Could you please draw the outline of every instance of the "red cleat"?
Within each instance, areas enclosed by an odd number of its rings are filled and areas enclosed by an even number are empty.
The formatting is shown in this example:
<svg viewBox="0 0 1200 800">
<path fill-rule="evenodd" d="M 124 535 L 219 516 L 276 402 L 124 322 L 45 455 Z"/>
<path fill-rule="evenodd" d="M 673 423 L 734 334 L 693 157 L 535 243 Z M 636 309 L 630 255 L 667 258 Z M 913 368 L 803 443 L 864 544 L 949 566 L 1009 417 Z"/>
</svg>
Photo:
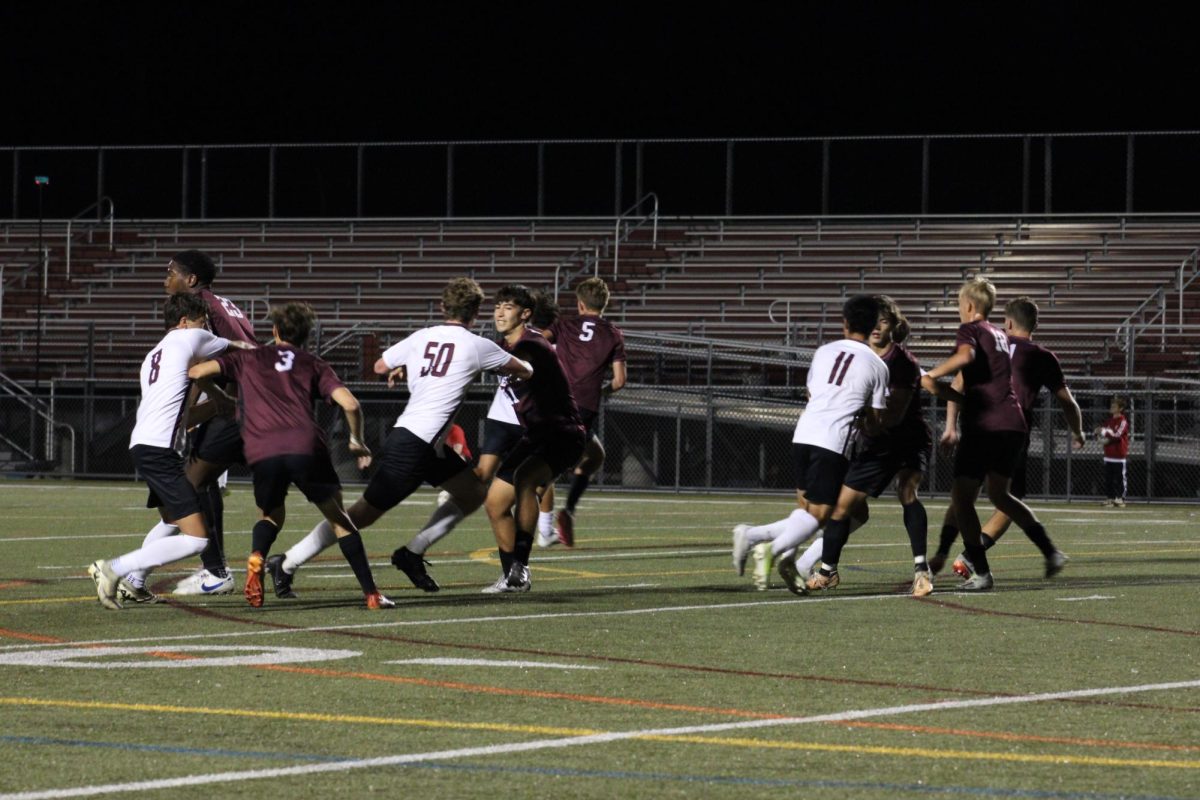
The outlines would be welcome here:
<svg viewBox="0 0 1200 800">
<path fill-rule="evenodd" d="M 365 596 L 367 608 L 374 610 L 391 608 L 395 608 L 395 603 L 377 591 Z"/>
<path fill-rule="evenodd" d="M 247 563 L 247 573 L 244 590 L 245 596 L 250 606 L 257 608 L 263 606 L 264 596 L 264 586 L 263 582 L 264 570 L 264 558 L 259 552 L 253 552 L 249 557 Z"/>
<path fill-rule="evenodd" d="M 965 580 L 969 580 L 974 572 L 973 566 L 970 562 L 963 554 L 955 559 L 952 565 L 952 571 Z"/>
<path fill-rule="evenodd" d="M 556 519 L 556 530 L 559 539 L 562 544 L 569 548 L 574 547 L 573 513 L 564 509 L 558 512 Z"/>
</svg>

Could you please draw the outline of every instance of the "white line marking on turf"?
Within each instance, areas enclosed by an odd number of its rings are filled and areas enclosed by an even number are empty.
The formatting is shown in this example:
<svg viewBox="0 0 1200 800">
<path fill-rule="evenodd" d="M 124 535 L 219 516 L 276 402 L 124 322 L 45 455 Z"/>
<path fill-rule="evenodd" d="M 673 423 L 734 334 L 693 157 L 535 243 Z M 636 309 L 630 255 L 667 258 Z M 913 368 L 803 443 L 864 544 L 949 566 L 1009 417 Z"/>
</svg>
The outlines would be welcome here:
<svg viewBox="0 0 1200 800">
<path fill-rule="evenodd" d="M 552 662 L 514 661 L 479 659 L 435 658 L 420 658 L 414 659 L 387 661 L 382 663 L 402 665 L 412 664 L 423 665 L 450 666 L 475 666 L 521 668 L 539 668 L 573 670 L 600 670 L 605 668 L 596 666 L 556 663 Z"/>
<path fill-rule="evenodd" d="M 0 665 L 100 669 L 163 668 L 188 668 L 222 666 L 254 666 L 336 660 L 361 656 L 359 651 L 251 645 L 233 646 L 205 645 L 174 645 L 166 648 L 154 645 L 135 647 L 108 647 L 81 649 L 70 647 L 50 650 L 0 653 Z M 152 658 L 144 660 L 110 661 L 92 661 L 86 660 L 116 656 L 153 654 L 166 650 L 171 652 L 220 653 L 241 653 L 210 658 L 202 655 L 194 658 L 174 659 Z"/>
<path fill-rule="evenodd" d="M 1116 599 L 1115 596 L 1095 595 L 1090 596 L 1063 598 L 1055 598 L 1059 601 L 1068 602 L 1103 600 L 1111 600 Z"/>
<path fill-rule="evenodd" d="M 332 773 L 416 763 L 601 744 L 651 737 L 691 736 L 729 731 L 856 720 L 918 713 L 1044 702 L 1155 691 L 1167 691 L 1200 687 L 1200 680 L 1079 690 L 1010 696 L 990 697 L 864 709 L 805 717 L 747 721 L 669 728 L 657 728 L 596 734 L 418 753 L 401 754 L 348 761 L 324 762 L 269 769 L 248 770 L 133 782 L 14 793 L 0 795 L 0 800 L 50 800 L 118 793 L 127 793 L 292 776 Z"/>
</svg>

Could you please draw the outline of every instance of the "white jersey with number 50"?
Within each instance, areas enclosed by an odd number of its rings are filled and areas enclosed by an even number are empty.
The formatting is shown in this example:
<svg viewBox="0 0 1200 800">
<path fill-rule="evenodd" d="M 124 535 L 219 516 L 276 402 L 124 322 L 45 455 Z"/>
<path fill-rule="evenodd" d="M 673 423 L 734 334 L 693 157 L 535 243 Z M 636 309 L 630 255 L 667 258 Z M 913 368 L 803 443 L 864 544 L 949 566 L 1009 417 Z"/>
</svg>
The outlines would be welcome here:
<svg viewBox="0 0 1200 800">
<path fill-rule="evenodd" d="M 796 426 L 793 442 L 817 446 L 844 455 L 852 434 L 852 426 L 857 415 L 866 407 L 885 409 L 889 374 L 886 363 L 864 343 L 849 339 L 844 339 L 821 346 L 816 352 L 808 372 L 807 384 L 809 401 Z"/>
<path fill-rule="evenodd" d="M 463 325 L 443 324 L 418 331 L 386 350 L 381 357 L 391 370 L 404 365 L 411 398 L 394 426 L 405 428 L 426 442 L 433 443 L 446 427 L 461 403 L 466 390 L 481 372 L 494 370 L 508 363 L 512 356 L 493 342 L 470 332 Z"/>
<path fill-rule="evenodd" d="M 173 449 L 177 428 L 189 385 L 187 371 L 193 360 L 211 358 L 224 352 L 230 342 L 201 328 L 172 329 L 148 354 L 141 365 L 140 378 L 142 399 L 138 407 L 135 427 L 131 435 L 130 448 L 140 444 Z"/>
</svg>

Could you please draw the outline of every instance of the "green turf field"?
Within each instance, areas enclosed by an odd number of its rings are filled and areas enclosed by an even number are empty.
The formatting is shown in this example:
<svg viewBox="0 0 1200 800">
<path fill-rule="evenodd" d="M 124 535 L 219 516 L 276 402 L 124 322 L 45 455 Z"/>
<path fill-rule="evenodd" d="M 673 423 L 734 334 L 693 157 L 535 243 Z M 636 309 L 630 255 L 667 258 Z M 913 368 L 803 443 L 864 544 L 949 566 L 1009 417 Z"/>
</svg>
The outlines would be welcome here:
<svg viewBox="0 0 1200 800">
<path fill-rule="evenodd" d="M 842 586 L 819 597 L 799 598 L 778 587 L 761 594 L 731 568 L 729 528 L 737 522 L 765 522 L 787 515 L 790 498 L 590 493 L 579 508 L 576 549 L 535 550 L 529 595 L 479 595 L 500 574 L 485 516 L 477 513 L 429 556 L 441 593 L 420 594 L 387 560 L 434 508 L 432 492 L 421 492 L 364 535 L 380 587 L 399 604 L 396 610 L 369 612 L 336 548 L 297 573 L 297 599 L 250 609 L 240 594 L 105 611 L 96 600 L 86 564 L 134 549 L 153 521 L 139 484 L 7 482 L 0 491 L 0 799 L 124 794 L 147 798 L 229 797 L 235 792 L 270 797 L 721 797 L 1200 798 L 1200 507 L 1136 505 L 1113 511 L 1091 503 L 1038 507 L 1051 535 L 1072 559 L 1061 577 L 1043 581 L 1041 557 L 1016 529 L 991 554 L 997 590 L 985 595 L 956 595 L 945 572 L 928 600 L 907 597 L 911 560 L 895 500 L 879 501 L 842 556 Z M 231 561 L 242 568 L 254 515 L 248 487 L 235 487 L 226 514 Z M 306 534 L 317 515 L 295 496 L 276 553 Z M 156 573 L 150 585 L 165 591 L 193 562 Z M 945 500 L 929 501 L 932 549 Z"/>
</svg>

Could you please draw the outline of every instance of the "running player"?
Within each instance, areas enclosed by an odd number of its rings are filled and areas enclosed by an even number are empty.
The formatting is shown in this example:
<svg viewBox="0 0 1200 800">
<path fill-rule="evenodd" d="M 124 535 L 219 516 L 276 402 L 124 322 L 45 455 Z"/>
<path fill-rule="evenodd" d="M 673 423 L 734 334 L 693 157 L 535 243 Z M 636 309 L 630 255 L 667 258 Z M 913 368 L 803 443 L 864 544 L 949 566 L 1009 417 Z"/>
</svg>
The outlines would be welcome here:
<svg viewBox="0 0 1200 800">
<path fill-rule="evenodd" d="M 110 560 L 97 560 L 87 570 L 95 581 L 98 599 L 105 608 L 122 609 L 121 599 L 152 603 L 156 598 L 141 585 L 134 586 L 125 579 L 136 572 L 144 574 L 155 567 L 200 553 L 207 543 L 208 533 L 194 486 L 186 479 L 184 461 L 175 448 L 189 386 L 187 370 L 193 359 L 213 357 L 225 351 L 232 343 L 203 329 L 206 321 L 206 304 L 202 298 L 185 292 L 168 296 L 163 311 L 167 334 L 146 356 L 140 368 L 141 400 L 129 445 L 136 469 L 151 489 L 146 507 L 157 508 L 163 524 L 148 535 L 139 549 Z"/>
<path fill-rule="evenodd" d="M 498 546 L 502 575 L 484 593 L 525 592 L 532 587 L 528 565 L 539 513 L 538 492 L 578 461 L 584 450 L 585 432 L 566 376 L 553 348 L 541 334 L 526 327 L 536 305 L 534 295 L 523 285 L 509 285 L 497 291 L 494 315 L 496 328 L 509 352 L 532 363 L 534 378 L 509 382 L 508 387 L 516 398 L 515 410 L 523 430 L 523 436 L 506 456 L 488 490 L 486 508 Z"/>
<path fill-rule="evenodd" d="M 306 302 L 273 307 L 269 313 L 275 344 L 253 350 L 236 352 L 193 366 L 187 373 L 194 380 L 224 375 L 236 381 L 240 387 L 238 420 L 243 436 L 246 459 L 253 472 L 255 498 L 261 519 L 254 525 L 244 593 L 252 608 L 263 605 L 264 562 L 286 519 L 285 497 L 292 483 L 321 511 L 333 532 L 362 589 L 368 609 L 393 608 L 395 604 L 377 590 L 360 535 L 343 507 L 340 481 L 333 466 L 325 434 L 313 416 L 313 400 L 322 399 L 340 406 L 349 428 L 349 452 L 359 458 L 360 469 L 369 465 L 370 451 L 363 442 L 363 421 L 359 403 L 326 362 L 302 349 L 318 317 Z"/>
<path fill-rule="evenodd" d="M 231 416 L 217 415 L 194 431 L 191 454 L 187 464 L 188 477 L 196 487 L 211 533 L 209 544 L 201 555 L 203 568 L 178 583 L 172 593 L 183 595 L 231 593 L 235 589 L 234 578 L 228 573 L 223 546 L 223 522 L 224 500 L 218 480 L 232 465 L 244 463 L 241 435 L 235 420 Z M 164 285 L 168 294 L 184 291 L 191 292 L 204 300 L 208 308 L 208 326 L 210 331 L 229 340 L 255 344 L 252 324 L 233 302 L 212 292 L 211 285 L 216 276 L 216 267 L 209 255 L 197 250 L 186 250 L 175 255 L 169 263 Z M 236 395 L 236 386 L 220 382 L 223 389 L 231 395 Z"/>
<path fill-rule="evenodd" d="M 885 408 L 889 375 L 886 363 L 865 343 L 882 316 L 879 302 L 874 296 L 856 295 L 843 304 L 843 339 L 823 345 L 815 352 L 807 377 L 809 401 L 796 426 L 792 443 L 798 506 L 788 517 L 763 526 L 738 525 L 733 529 L 733 564 L 738 574 L 742 576 L 750 548 L 761 542 L 771 542 L 772 557 L 776 559 L 812 538 L 823 527 L 828 528 L 850 462 L 846 455 L 860 418 L 868 431 L 878 432 Z M 825 563 L 809 583 L 810 588 L 832 588 L 839 583 L 836 561 Z"/>
<path fill-rule="evenodd" d="M 575 466 L 573 479 L 564 508 L 558 512 L 556 521 L 558 539 L 569 548 L 574 544 L 574 520 L 577 504 L 587 487 L 591 477 L 604 464 L 605 450 L 593 428 L 598 420 L 601 396 L 617 392 L 625 385 L 627 375 L 623 333 L 602 315 L 609 302 L 609 288 L 601 278 L 593 277 L 582 281 L 576 288 L 577 317 L 560 317 L 546 332 L 547 338 L 554 342 L 588 437 L 583 459 Z M 604 381 L 610 367 L 612 371 L 611 381 L 605 386 Z"/>
<path fill-rule="evenodd" d="M 444 436 L 470 384 L 485 370 L 529 379 L 533 373 L 529 364 L 467 329 L 476 317 L 484 296 L 478 284 L 468 277 L 451 280 L 441 295 L 445 323 L 420 330 L 389 348 L 373 366 L 376 374 L 389 376 L 389 385 L 406 378 L 411 397 L 385 442 L 377 463 L 378 469 L 360 499 L 348 510 L 351 522 L 359 531 L 375 523 L 382 515 L 412 494 L 424 482 L 450 492 L 452 498 L 435 510 L 427 525 L 409 544 L 394 551 L 391 562 L 419 588 L 429 592 L 438 592 L 439 586 L 427 572 L 421 555 L 428 546 L 450 532 L 458 522 L 481 505 L 487 492 L 467 461 L 444 445 Z M 266 563 L 277 596 L 294 596 L 292 586 L 295 570 L 331 545 L 337 539 L 328 521 L 324 521 L 285 554 L 270 557 Z"/>
</svg>

